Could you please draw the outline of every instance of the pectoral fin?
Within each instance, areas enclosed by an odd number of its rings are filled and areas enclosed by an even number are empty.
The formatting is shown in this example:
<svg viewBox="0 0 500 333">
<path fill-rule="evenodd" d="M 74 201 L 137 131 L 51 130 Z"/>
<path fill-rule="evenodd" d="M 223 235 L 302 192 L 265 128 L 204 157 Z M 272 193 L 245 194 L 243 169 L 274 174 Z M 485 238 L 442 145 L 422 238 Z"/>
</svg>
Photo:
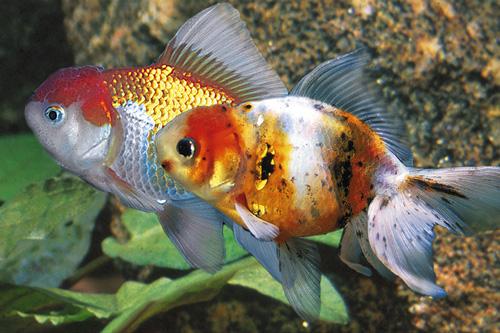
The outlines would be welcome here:
<svg viewBox="0 0 500 333">
<path fill-rule="evenodd" d="M 163 229 L 185 258 L 192 266 L 199 268 L 211 273 L 218 271 L 224 263 L 225 253 L 223 233 L 223 217 L 218 211 L 207 203 L 198 198 L 193 198 L 185 200 L 170 201 L 158 215 Z"/>
<path fill-rule="evenodd" d="M 271 223 L 267 222 L 251 213 L 245 205 L 239 202 L 235 202 L 235 208 L 237 212 L 240 216 L 251 233 L 257 238 L 261 240 L 265 240 L 269 241 L 274 239 L 278 236 L 279 232 L 279 228 Z"/>
</svg>

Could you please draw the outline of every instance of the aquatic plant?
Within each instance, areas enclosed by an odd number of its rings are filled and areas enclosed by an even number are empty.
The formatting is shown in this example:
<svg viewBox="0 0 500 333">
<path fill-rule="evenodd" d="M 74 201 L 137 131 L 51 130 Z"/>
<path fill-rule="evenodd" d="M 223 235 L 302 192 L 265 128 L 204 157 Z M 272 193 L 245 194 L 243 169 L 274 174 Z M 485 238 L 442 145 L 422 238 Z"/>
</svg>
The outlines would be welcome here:
<svg viewBox="0 0 500 333">
<path fill-rule="evenodd" d="M 149 265 L 174 271 L 176 278 L 162 277 L 148 283 L 126 280 L 114 294 L 90 294 L 59 288 L 64 283 L 70 285 L 92 270 L 95 261 L 79 268 L 80 263 L 89 250 L 94 223 L 107 202 L 105 194 L 94 189 L 77 178 L 63 173 L 30 134 L 0 137 L 0 154 L 10 157 L 0 164 L 0 231 L 0 328 L 10 332 L 39 330 L 42 326 L 61 325 L 95 319 L 106 320 L 105 332 L 132 332 L 147 319 L 159 313 L 181 306 L 211 299 L 227 284 L 249 288 L 276 300 L 287 303 L 281 287 L 254 258 L 250 256 L 234 241 L 231 231 L 224 232 L 226 247 L 226 263 L 222 270 L 212 275 L 199 270 L 192 270 L 165 235 L 155 215 L 129 209 L 121 215 L 122 224 L 127 233 L 126 241 L 109 236 L 101 243 L 103 255 L 97 262 L 111 258 L 140 266 Z M 348 319 L 346 307 L 340 295 L 327 277 L 323 276 L 321 282 L 322 295 L 321 319 L 332 323 L 346 323 Z M 338 247 L 340 236 L 338 232 L 312 238 L 329 246 Z"/>
</svg>

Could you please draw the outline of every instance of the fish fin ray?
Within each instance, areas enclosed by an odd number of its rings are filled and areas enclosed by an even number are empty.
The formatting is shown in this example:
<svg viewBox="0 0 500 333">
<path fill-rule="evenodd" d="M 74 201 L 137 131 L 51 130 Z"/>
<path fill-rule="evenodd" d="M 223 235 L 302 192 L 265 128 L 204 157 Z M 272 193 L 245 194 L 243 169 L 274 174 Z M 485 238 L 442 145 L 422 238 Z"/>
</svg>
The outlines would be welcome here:
<svg viewBox="0 0 500 333">
<path fill-rule="evenodd" d="M 458 167 L 454 168 L 434 169 L 410 169 L 410 173 L 406 181 L 410 186 L 408 190 L 413 189 L 424 202 L 443 218 L 436 223 L 457 234 L 470 235 L 476 232 L 496 229 L 500 224 L 500 167 Z"/>
<path fill-rule="evenodd" d="M 161 210 L 163 205 L 154 198 L 141 192 L 136 190 L 129 184 L 118 175 L 113 168 L 109 167 L 105 169 L 109 179 L 107 182 L 108 187 L 107 191 L 108 191 L 116 195 L 124 205 L 131 208 L 138 209 L 145 211 L 156 211 Z"/>
<path fill-rule="evenodd" d="M 246 226 L 252 234 L 252 235 L 258 239 L 268 241 L 275 239 L 279 234 L 279 228 L 276 226 L 256 216 L 249 211 L 247 207 L 237 201 L 235 204 L 235 208 L 237 212 L 243 220 Z"/>
<path fill-rule="evenodd" d="M 343 262 L 350 268 L 361 274 L 369 277 L 373 275 L 370 269 L 364 265 L 360 264 L 361 260 L 362 251 L 358 240 L 355 233 L 355 229 L 352 222 L 348 223 L 344 229 L 342 236 L 340 248 L 340 254 L 339 256 L 342 262 Z"/>
<path fill-rule="evenodd" d="M 290 93 L 291 95 L 308 97 L 326 103 L 344 111 L 351 113 L 370 126 L 374 131 L 378 133 L 387 145 L 388 149 L 402 161 L 407 167 L 412 165 L 412 154 L 405 140 L 406 137 L 403 124 L 393 115 L 388 112 L 383 101 L 365 70 L 370 58 L 365 49 L 359 49 L 332 60 L 326 61 L 318 66 L 300 80 Z"/>
<path fill-rule="evenodd" d="M 350 223 L 353 225 L 354 231 L 355 234 L 362 252 L 364 256 L 370 265 L 375 268 L 380 275 L 385 278 L 389 280 L 394 280 L 395 276 L 377 257 L 373 251 L 370 245 L 368 235 L 368 218 L 366 212 L 361 212 L 358 216 L 352 219 Z"/>
<path fill-rule="evenodd" d="M 285 295 L 293 308 L 303 319 L 310 321 L 316 321 L 319 317 L 321 307 L 320 290 L 321 273 L 319 267 L 320 258 L 316 243 L 298 238 L 294 238 L 278 245 L 278 256 L 280 263 L 282 278 L 282 283 Z"/>
<path fill-rule="evenodd" d="M 158 213 L 159 220 L 165 232 L 184 257 L 193 267 L 200 268 L 210 273 L 214 273 L 222 268 L 225 256 L 225 250 L 223 234 L 223 218 L 221 213 L 207 203 L 198 198 L 190 198 L 192 199 L 170 201 L 166 204 L 163 210 Z"/>
<path fill-rule="evenodd" d="M 159 64 L 166 64 L 200 76 L 225 88 L 237 97 L 237 102 L 256 100 L 287 95 L 288 91 L 276 73 L 272 70 L 263 57 L 252 40 L 249 32 L 236 9 L 226 3 L 221 3 L 205 9 L 184 23 L 169 43 L 157 62 Z"/>
<path fill-rule="evenodd" d="M 435 219 L 427 217 L 422 202 L 414 202 L 407 192 L 389 196 L 379 195 L 374 198 L 368 209 L 368 232 L 370 245 L 373 251 L 384 265 L 401 278 L 411 289 L 422 294 L 438 298 L 446 296 L 446 292 L 435 283 L 436 278 L 433 267 L 433 255 L 432 244 L 434 237 L 433 227 L 436 223 Z"/>
<path fill-rule="evenodd" d="M 248 231 L 236 223 L 232 222 L 234 235 L 237 242 L 260 262 L 263 266 L 277 281 L 281 282 L 282 280 L 281 272 L 279 270 L 279 262 L 277 250 L 277 244 L 273 241 L 264 241 L 256 238 Z"/>
</svg>

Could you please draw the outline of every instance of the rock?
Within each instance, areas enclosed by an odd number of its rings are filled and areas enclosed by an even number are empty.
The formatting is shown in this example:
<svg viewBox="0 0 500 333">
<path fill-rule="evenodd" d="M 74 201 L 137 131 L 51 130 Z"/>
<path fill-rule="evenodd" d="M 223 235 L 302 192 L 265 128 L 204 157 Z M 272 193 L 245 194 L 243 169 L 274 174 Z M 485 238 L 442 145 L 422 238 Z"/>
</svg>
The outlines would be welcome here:
<svg viewBox="0 0 500 333">
<path fill-rule="evenodd" d="M 64 22 L 66 27 L 68 39 L 74 51 L 76 64 L 98 64 L 108 68 L 150 64 L 160 55 L 169 39 L 174 35 L 178 27 L 188 18 L 207 6 L 199 1 L 151 0 L 128 1 L 120 0 L 93 0 L 82 2 L 63 0 L 62 7 L 65 14 Z"/>
<path fill-rule="evenodd" d="M 57 0 L 28 0 L 24 1 L 10 0 L 2 0 L 0 16 L 0 133 L 4 134 L 27 130 L 27 126 L 24 121 L 24 105 L 38 85 L 52 72 L 63 66 L 68 66 L 73 63 L 71 50 L 67 44 L 63 24 L 62 26 L 63 15 Z"/>
</svg>

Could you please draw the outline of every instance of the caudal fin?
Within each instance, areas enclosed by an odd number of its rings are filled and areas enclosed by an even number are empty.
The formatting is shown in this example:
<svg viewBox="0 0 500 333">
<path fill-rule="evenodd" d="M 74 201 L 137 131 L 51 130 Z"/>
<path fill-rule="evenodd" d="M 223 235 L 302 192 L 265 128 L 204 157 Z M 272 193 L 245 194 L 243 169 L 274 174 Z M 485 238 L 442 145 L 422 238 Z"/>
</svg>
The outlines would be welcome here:
<svg viewBox="0 0 500 333">
<path fill-rule="evenodd" d="M 473 232 L 496 229 L 500 224 L 500 167 L 464 167 L 437 170 L 409 169 L 406 175 L 392 185 L 393 189 L 376 196 L 370 205 L 368 211 L 368 231 L 370 244 L 377 257 L 394 273 L 401 277 L 409 287 L 420 293 L 436 297 L 446 296 L 444 290 L 435 284 L 432 255 L 433 227 L 438 224 L 457 234 L 469 235 Z"/>
</svg>

